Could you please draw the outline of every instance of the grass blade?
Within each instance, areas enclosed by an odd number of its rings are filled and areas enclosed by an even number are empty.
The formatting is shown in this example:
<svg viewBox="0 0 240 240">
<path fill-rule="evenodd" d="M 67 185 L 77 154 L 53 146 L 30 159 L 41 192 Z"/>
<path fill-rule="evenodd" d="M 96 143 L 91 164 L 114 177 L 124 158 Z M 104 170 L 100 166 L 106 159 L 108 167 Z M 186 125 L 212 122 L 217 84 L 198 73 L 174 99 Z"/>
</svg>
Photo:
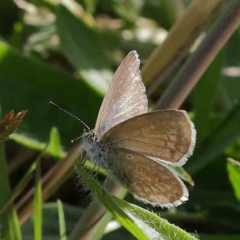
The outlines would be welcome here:
<svg viewBox="0 0 240 240">
<path fill-rule="evenodd" d="M 227 161 L 227 168 L 229 176 L 230 181 L 234 190 L 235 195 L 238 200 L 240 201 L 240 184 L 239 186 L 240 180 L 240 162 L 234 160 L 230 158 L 228 158 Z"/>
<path fill-rule="evenodd" d="M 34 239 L 37 240 L 41 240 L 42 238 L 42 198 L 41 179 L 41 163 L 42 162 L 38 161 L 36 170 L 35 174 L 35 178 L 34 197 Z"/>
<path fill-rule="evenodd" d="M 61 201 L 59 199 L 57 202 L 58 209 L 59 223 L 60 234 L 60 238 L 58 239 L 63 240 L 67 240 L 66 231 L 66 226 L 64 212 L 63 205 Z"/>
<path fill-rule="evenodd" d="M 57 14 L 57 27 L 62 49 L 66 56 L 69 60 L 79 71 L 81 76 L 88 81 L 89 85 L 90 84 L 99 91 L 104 92 L 107 90 L 108 85 L 111 80 L 113 74 L 110 70 L 108 60 L 105 56 L 105 50 L 100 37 L 99 32 L 95 29 L 89 27 L 73 15 L 67 10 L 63 6 L 59 6 Z"/>
<path fill-rule="evenodd" d="M 11 196 L 6 203 L 0 210 L 0 214 L 1 214 L 11 205 L 18 195 L 19 195 L 30 180 L 32 176 L 33 171 L 35 170 L 37 165 L 37 161 L 34 161 L 30 167 L 22 178 L 12 192 Z"/>
<path fill-rule="evenodd" d="M 0 221 L 2 232 L 2 237 L 7 240 L 21 240 L 22 238 L 19 224 L 17 214 L 15 208 L 13 204 L 10 204 L 10 205 L 6 211 L 0 216 Z M 5 157 L 4 148 L 4 144 L 0 146 L 0 167 L 1 171 L 0 178 L 0 193 L 1 191 L 0 198 L 0 208 L 2 208 L 6 203 L 11 194 L 10 183 L 9 184 L 7 165 Z"/>
</svg>

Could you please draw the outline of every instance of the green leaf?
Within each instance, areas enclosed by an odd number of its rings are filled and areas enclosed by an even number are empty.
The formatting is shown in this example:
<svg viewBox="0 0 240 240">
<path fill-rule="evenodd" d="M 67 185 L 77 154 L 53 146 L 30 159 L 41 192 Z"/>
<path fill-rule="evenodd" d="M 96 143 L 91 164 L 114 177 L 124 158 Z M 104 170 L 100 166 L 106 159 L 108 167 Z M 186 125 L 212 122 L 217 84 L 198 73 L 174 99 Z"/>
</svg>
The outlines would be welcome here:
<svg viewBox="0 0 240 240">
<path fill-rule="evenodd" d="M 41 161 L 40 161 L 43 155 L 46 151 L 49 145 L 46 145 L 44 149 L 41 153 L 37 158 L 35 162 L 36 162 L 37 166 L 36 165 L 35 177 L 34 196 L 34 207 L 33 205 L 34 211 L 34 239 L 37 240 L 41 240 L 42 238 L 42 195 L 41 173 Z"/>
<path fill-rule="evenodd" d="M 53 127 L 50 132 L 49 143 L 47 149 L 44 148 L 46 148 L 46 144 L 45 143 L 41 143 L 33 139 L 23 135 L 19 134 L 14 134 L 10 136 L 10 140 L 11 139 L 24 146 L 28 148 L 40 151 L 43 151 L 49 154 L 54 157 L 58 158 L 62 158 L 66 156 L 66 152 L 62 150 L 61 144 L 60 135 L 57 128 L 55 127 Z"/>
<path fill-rule="evenodd" d="M 97 5 L 97 0 L 84 0 L 84 3 L 86 7 L 86 12 L 90 14 L 93 14 L 95 12 Z"/>
<path fill-rule="evenodd" d="M 77 169 L 92 192 L 97 198 L 113 215 L 122 225 L 138 239 L 157 239 L 161 237 L 163 239 L 176 239 L 177 236 L 180 239 L 197 239 L 174 225 L 167 222 L 151 212 L 150 212 L 135 205 L 131 204 L 112 195 L 107 192 L 85 171 L 83 167 L 77 165 Z"/>
<path fill-rule="evenodd" d="M 138 16 L 138 14 L 141 10 L 143 6 L 144 2 L 143 0 L 132 0 L 126 1 L 123 5 L 123 2 L 118 0 L 112 0 L 107 4 L 109 4 L 116 14 L 121 18 L 131 23 L 135 23 Z"/>
<path fill-rule="evenodd" d="M 231 143 L 237 140 L 240 135 L 240 130 L 239 126 L 240 118 L 240 103 L 238 103 L 231 111 L 228 115 L 217 128 L 212 131 L 208 136 L 208 137 L 194 153 L 192 158 L 186 166 L 186 170 L 192 175 L 200 171 L 218 157 L 224 149 L 226 147 Z"/>
<path fill-rule="evenodd" d="M 29 109 L 28 113 L 21 126 L 18 130 L 18 134 L 22 134 L 38 142 L 46 143 L 51 128 L 55 125 L 60 130 L 62 142 L 64 146 L 70 146 L 70 140 L 79 135 L 83 132 L 83 126 L 76 122 L 76 120 L 49 106 L 50 99 L 75 114 L 82 117 L 85 122 L 91 127 L 94 125 L 102 98 L 99 94 L 82 81 L 74 79 L 70 76 L 59 71 L 33 58 L 23 56 L 0 40 L 0 101 L 2 105 L 2 109 L 3 113 L 8 113 L 10 108 L 16 111 L 24 109 Z"/>
<path fill-rule="evenodd" d="M 159 11 L 163 14 L 159 14 L 159 15 L 161 26 L 163 26 L 165 29 L 170 30 L 172 26 L 173 26 L 176 21 L 177 18 L 179 5 L 181 5 L 182 4 L 178 2 L 178 3 L 174 0 L 163 0 L 159 1 Z"/>
<path fill-rule="evenodd" d="M 51 130 L 50 135 L 50 141 L 48 147 L 48 152 L 50 152 L 52 156 L 54 156 L 58 157 L 59 155 L 62 151 L 61 144 L 60 135 L 57 128 L 53 127 Z"/>
<path fill-rule="evenodd" d="M 0 10 L 1 8 L 0 17 L 0 22 L 3 23 L 5 23 L 0 25 L 0 30 L 1 36 L 9 36 L 12 30 L 14 22 L 16 21 L 19 13 L 19 10 L 16 5 L 13 1 L 3 0 L 1 1 L 0 2 Z M 8 17 L 11 16 L 10 18 Z"/>
<path fill-rule="evenodd" d="M 239 225 L 240 207 L 233 193 L 224 191 L 218 191 L 214 190 L 206 191 L 202 191 L 195 189 L 190 193 L 190 197 L 187 205 L 189 209 L 194 209 L 197 205 L 199 210 L 193 214 L 196 216 L 200 214 L 205 217 L 205 219 L 211 222 L 211 228 L 214 224 L 218 228 L 223 228 L 227 227 L 227 229 L 234 231 L 239 231 Z M 197 188 L 197 183 L 196 186 Z"/>
<path fill-rule="evenodd" d="M 240 235 L 235 235 L 223 234 L 219 235 L 221 234 L 213 234 L 211 235 L 207 234 L 209 235 L 205 234 L 200 234 L 200 239 L 203 240 L 238 240 L 240 239 Z"/>
<path fill-rule="evenodd" d="M 100 92 L 104 92 L 106 91 L 111 80 L 113 74 L 110 70 L 110 66 L 108 60 L 105 56 L 105 50 L 102 43 L 100 35 L 97 31 L 97 29 L 90 28 L 79 19 L 74 16 L 64 7 L 60 4 L 57 14 L 57 29 L 60 39 L 62 50 L 70 62 L 78 69 L 81 76 L 90 84 Z"/>
<path fill-rule="evenodd" d="M 178 176 L 183 180 L 187 182 L 192 186 L 194 186 L 194 182 L 190 175 L 187 172 L 183 167 L 175 166 L 171 166 L 169 165 L 170 168 L 177 173 Z"/>
<path fill-rule="evenodd" d="M 227 168 L 230 181 L 234 190 L 234 191 L 236 198 L 240 201 L 240 169 L 240 162 L 234 160 L 230 158 L 228 158 L 227 161 Z"/>
<path fill-rule="evenodd" d="M 211 64 L 203 76 L 194 89 L 193 94 L 193 104 L 195 116 L 194 121 L 197 132 L 197 145 L 200 145 L 203 139 L 208 135 L 210 130 L 211 116 L 215 103 L 218 90 L 219 81 L 224 57 L 224 51 L 221 51 Z"/>
<path fill-rule="evenodd" d="M 63 205 L 61 201 L 59 199 L 57 202 L 58 208 L 59 224 L 60 234 L 59 239 L 62 240 L 67 240 L 66 231 L 66 226 L 64 212 Z"/>
<path fill-rule="evenodd" d="M 37 140 L 27 136 L 23 135 L 24 134 L 13 133 L 10 137 L 10 139 L 28 148 L 39 151 L 43 151 L 46 145 L 46 143 L 37 141 Z M 58 149 L 51 147 L 46 150 L 46 153 L 57 158 L 62 158 L 66 156 L 66 152 L 61 149 L 58 150 L 60 151 L 55 151 Z M 55 129 L 52 133 L 53 128 L 50 133 L 50 144 L 52 140 L 54 142 L 59 140 L 55 139 L 57 138 L 57 133 L 56 135 Z"/>
<path fill-rule="evenodd" d="M 211 208 L 215 206 L 232 208 L 236 213 L 236 211 L 240 213 L 240 206 L 237 205 L 238 202 L 237 201 L 233 194 L 231 192 L 219 191 L 211 191 L 199 190 L 195 189 L 195 190 L 191 192 L 191 198 L 190 196 L 188 203 L 187 201 L 188 206 L 193 207 L 196 203 L 203 207 L 204 208 Z"/>
<path fill-rule="evenodd" d="M 34 239 L 37 240 L 41 240 L 42 238 L 42 198 L 41 179 L 41 163 L 39 160 L 37 163 L 37 166 L 35 174 L 35 178 L 34 195 Z"/>
</svg>

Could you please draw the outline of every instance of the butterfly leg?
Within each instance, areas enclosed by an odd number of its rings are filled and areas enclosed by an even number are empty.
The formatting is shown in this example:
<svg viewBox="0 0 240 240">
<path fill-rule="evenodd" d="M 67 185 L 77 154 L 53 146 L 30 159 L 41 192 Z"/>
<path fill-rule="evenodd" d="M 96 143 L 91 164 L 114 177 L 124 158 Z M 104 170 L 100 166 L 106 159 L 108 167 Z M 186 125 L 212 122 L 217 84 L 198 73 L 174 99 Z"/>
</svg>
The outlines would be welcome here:
<svg viewBox="0 0 240 240">
<path fill-rule="evenodd" d="M 87 151 L 86 153 L 83 149 L 83 151 L 81 151 L 80 162 L 80 166 L 83 166 L 86 162 L 88 153 L 87 155 Z M 83 156 L 83 152 L 85 152 L 84 158 Z"/>
<path fill-rule="evenodd" d="M 102 198 L 104 198 L 106 193 L 106 189 L 105 191 L 104 187 L 102 187 Z"/>
</svg>

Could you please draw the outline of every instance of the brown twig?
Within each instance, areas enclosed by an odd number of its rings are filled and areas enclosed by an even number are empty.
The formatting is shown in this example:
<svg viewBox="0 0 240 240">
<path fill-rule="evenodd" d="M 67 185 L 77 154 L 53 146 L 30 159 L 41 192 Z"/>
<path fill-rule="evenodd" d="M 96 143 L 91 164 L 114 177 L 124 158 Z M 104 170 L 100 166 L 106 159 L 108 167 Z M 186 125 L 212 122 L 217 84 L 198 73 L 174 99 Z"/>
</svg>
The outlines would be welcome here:
<svg viewBox="0 0 240 240">
<path fill-rule="evenodd" d="M 228 5 L 222 15 L 218 20 L 213 26 L 206 37 L 193 55 L 186 63 L 181 70 L 174 80 L 157 104 L 155 109 L 175 109 L 179 108 L 188 95 L 212 61 L 239 25 L 240 23 L 240 0 L 232 0 Z"/>
<path fill-rule="evenodd" d="M 186 10 L 182 16 L 171 29 L 167 37 L 163 43 L 157 47 L 148 59 L 144 65 L 142 69 L 142 74 L 143 80 L 147 88 L 147 95 L 150 96 L 156 89 L 160 84 L 173 69 L 183 58 L 188 52 L 190 48 L 203 29 L 207 27 L 208 25 L 216 15 L 217 12 L 224 2 L 223 0 L 217 0 L 205 1 L 203 5 L 203 0 L 194 0 Z"/>
</svg>

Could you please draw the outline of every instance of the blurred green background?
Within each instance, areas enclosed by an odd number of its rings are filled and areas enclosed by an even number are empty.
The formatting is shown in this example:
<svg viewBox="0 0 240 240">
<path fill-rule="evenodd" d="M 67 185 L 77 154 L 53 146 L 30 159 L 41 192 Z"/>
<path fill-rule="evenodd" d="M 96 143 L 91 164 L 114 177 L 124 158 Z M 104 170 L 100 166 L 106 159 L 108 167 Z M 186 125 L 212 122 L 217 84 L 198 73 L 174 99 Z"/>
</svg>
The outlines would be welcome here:
<svg viewBox="0 0 240 240">
<path fill-rule="evenodd" d="M 7 173 L 12 189 L 18 184 L 29 167 L 43 149 L 49 138 L 52 127 L 57 127 L 51 141 L 56 141 L 54 150 L 46 153 L 42 158 L 42 176 L 57 164 L 73 145 L 70 140 L 82 134 L 84 127 L 73 118 L 51 107 L 48 101 L 52 101 L 79 117 L 93 129 L 102 99 L 115 70 L 130 50 L 137 50 L 143 66 L 152 53 L 166 38 L 170 30 L 179 20 L 192 1 L 176 0 L 132 0 L 128 1 L 118 0 L 66 0 L 61 3 L 57 0 L 13 0 L 0 0 L 0 95 L 1 119 L 13 109 L 17 112 L 27 109 L 28 113 L 17 131 L 4 146 L 8 168 Z M 181 107 L 189 113 L 197 128 L 197 144 L 194 154 L 184 167 L 194 180 L 195 187 L 188 185 L 190 194 L 189 201 L 176 209 L 165 210 L 155 209 L 160 215 L 188 232 L 195 233 L 203 240 L 226 239 L 240 239 L 240 163 L 226 158 L 240 160 L 240 29 L 238 28 L 226 45 L 219 53 Z M 56 191 L 48 197 L 48 202 L 43 207 L 43 239 L 59 239 L 57 210 L 55 202 L 58 198 L 63 202 L 68 234 L 89 204 L 89 192 L 84 191 L 81 183 L 77 188 L 77 177 L 70 173 L 61 186 L 56 187 Z M 149 108 L 153 109 L 156 103 L 167 88 L 176 74 L 195 50 L 225 7 L 223 5 L 196 40 L 194 45 L 165 79 L 149 96 Z M 104 235 L 102 239 L 134 239 L 128 232 L 118 225 Z M 33 215 L 21 227 L 23 239 L 33 239 Z M 31 179 L 22 190 L 15 202 L 19 202 L 33 185 Z M 125 199 L 138 204 L 129 193 Z M 103 183 L 105 176 L 98 174 L 98 180 Z M 160 56 L 160 61 L 166 57 Z M 4 200 L 0 205 L 4 206 Z"/>
</svg>

